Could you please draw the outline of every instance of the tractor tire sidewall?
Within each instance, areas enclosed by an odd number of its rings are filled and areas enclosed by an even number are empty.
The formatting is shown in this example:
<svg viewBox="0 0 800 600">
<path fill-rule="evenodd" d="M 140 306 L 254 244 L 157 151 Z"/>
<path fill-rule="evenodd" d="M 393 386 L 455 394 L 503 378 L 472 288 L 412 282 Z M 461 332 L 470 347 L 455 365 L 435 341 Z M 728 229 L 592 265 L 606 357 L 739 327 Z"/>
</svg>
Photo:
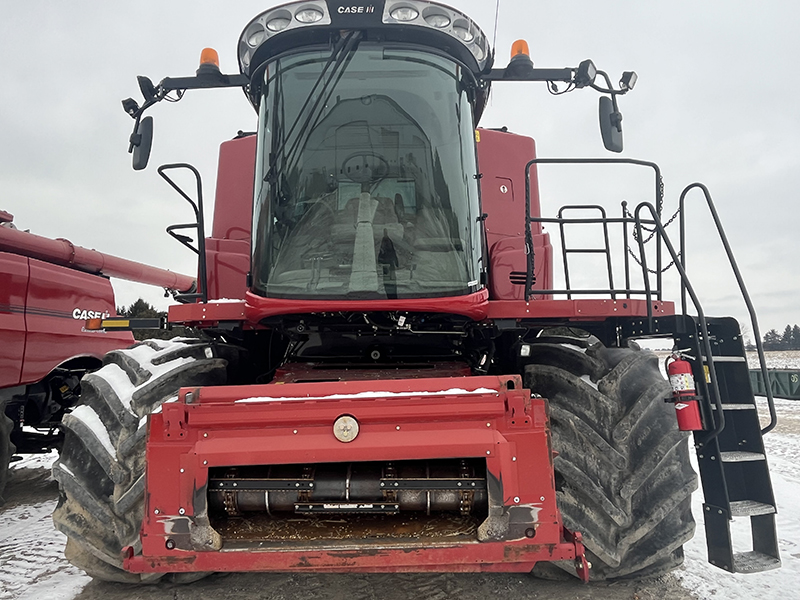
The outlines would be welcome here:
<svg viewBox="0 0 800 600">
<path fill-rule="evenodd" d="M 566 528 L 582 533 L 594 580 L 661 575 L 679 566 L 683 560 L 682 545 L 694 535 L 694 523 L 691 514 L 691 494 L 697 486 L 697 478 L 690 465 L 687 435 L 677 429 L 674 412 L 664 400 L 672 391 L 660 371 L 655 353 L 637 348 L 605 348 L 599 343 L 585 350 L 550 344 L 534 345 L 537 364 L 528 364 L 523 371 L 526 387 L 548 400 L 553 450 L 559 453 L 554 460 L 558 505 Z M 543 565 L 533 573 L 552 579 L 553 567 Z M 563 568 L 575 575 L 572 564 L 558 564 Z"/>
<path fill-rule="evenodd" d="M 10 461 L 16 449 L 11 440 L 11 436 L 14 426 L 13 421 L 5 414 L 6 402 L 2 401 L 0 404 L 0 504 L 4 504 L 4 493 L 10 473 Z"/>
<path fill-rule="evenodd" d="M 53 468 L 53 476 L 59 482 L 60 496 L 53 518 L 56 528 L 67 536 L 66 558 L 95 579 L 125 583 L 151 583 L 163 578 L 163 573 L 137 574 L 123 570 L 122 549 L 129 546 L 137 554 L 141 553 L 140 532 L 144 514 L 144 482 L 147 417 L 165 402 L 174 401 L 180 387 L 219 385 L 226 383 L 231 348 L 205 340 L 147 340 L 124 350 L 117 350 L 108 354 L 101 369 L 84 377 L 81 383 L 81 398 L 77 407 L 63 418 L 65 433 L 63 449 Z M 202 574 L 190 573 L 174 577 L 174 581 L 188 581 L 199 578 Z"/>
</svg>

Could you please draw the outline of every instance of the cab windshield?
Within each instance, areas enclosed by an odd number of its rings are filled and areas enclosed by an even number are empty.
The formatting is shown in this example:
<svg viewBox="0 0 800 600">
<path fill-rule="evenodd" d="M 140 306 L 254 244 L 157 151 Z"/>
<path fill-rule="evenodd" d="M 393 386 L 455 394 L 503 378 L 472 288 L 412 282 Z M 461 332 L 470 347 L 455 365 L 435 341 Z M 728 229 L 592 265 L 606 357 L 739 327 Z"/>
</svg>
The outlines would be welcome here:
<svg viewBox="0 0 800 600">
<path fill-rule="evenodd" d="M 393 49 L 365 44 L 332 56 L 330 51 L 306 51 L 274 60 L 267 65 L 260 108 L 253 236 L 253 291 L 269 297 L 343 299 L 409 298 L 463 295 L 479 289 L 481 242 L 473 121 L 470 99 L 471 74 L 450 59 L 411 49 Z"/>
</svg>

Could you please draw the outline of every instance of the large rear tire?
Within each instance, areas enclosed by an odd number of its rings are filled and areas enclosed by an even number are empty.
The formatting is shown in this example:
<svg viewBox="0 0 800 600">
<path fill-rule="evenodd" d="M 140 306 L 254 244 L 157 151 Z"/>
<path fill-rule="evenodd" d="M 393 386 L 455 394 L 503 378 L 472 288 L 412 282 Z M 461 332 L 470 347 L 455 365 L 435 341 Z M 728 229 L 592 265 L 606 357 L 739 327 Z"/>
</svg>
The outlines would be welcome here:
<svg viewBox="0 0 800 600">
<path fill-rule="evenodd" d="M 525 367 L 525 381 L 528 388 L 548 399 L 553 448 L 558 454 L 554 460 L 558 505 L 567 528 L 582 533 L 592 566 L 591 577 L 596 580 L 661 575 L 683 563 L 683 544 L 693 536 L 695 527 L 691 512 L 691 495 L 697 486 L 697 478 L 690 465 L 687 435 L 677 429 L 674 410 L 662 400 L 670 396 L 670 387 L 658 369 L 658 359 L 654 353 L 636 348 L 605 348 L 599 343 L 584 350 L 558 344 L 543 343 L 532 345 L 532 358 L 536 363 Z M 543 576 L 554 573 L 552 567 L 545 563 L 533 572 Z M 558 565 L 574 575 L 574 566 Z"/>
<path fill-rule="evenodd" d="M 60 499 L 53 516 L 55 527 L 67 536 L 66 558 L 95 579 L 129 583 L 147 583 L 159 580 L 164 574 L 136 574 L 123 571 L 121 550 L 128 545 L 138 554 L 142 551 L 139 536 L 144 510 L 144 477 L 147 416 L 175 395 L 180 387 L 225 384 L 228 360 L 220 357 L 220 347 L 200 340 L 148 340 L 125 350 L 117 350 L 108 354 L 101 369 L 84 377 L 81 384 L 81 403 L 62 419 L 66 432 L 62 451 L 52 470 L 60 488 Z M 200 578 L 205 574 L 187 574 L 176 578 L 182 581 Z"/>
<path fill-rule="evenodd" d="M 11 440 L 11 433 L 14 427 L 14 422 L 5 414 L 6 400 L 0 401 L 0 505 L 5 501 L 3 495 L 7 483 L 11 458 L 16 450 Z"/>
</svg>

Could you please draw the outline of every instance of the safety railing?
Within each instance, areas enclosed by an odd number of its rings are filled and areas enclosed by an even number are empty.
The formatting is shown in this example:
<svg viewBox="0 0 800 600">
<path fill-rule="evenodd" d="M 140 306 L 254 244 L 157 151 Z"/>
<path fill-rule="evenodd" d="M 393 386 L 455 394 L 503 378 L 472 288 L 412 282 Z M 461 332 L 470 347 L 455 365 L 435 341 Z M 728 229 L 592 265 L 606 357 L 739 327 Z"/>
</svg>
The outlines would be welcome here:
<svg viewBox="0 0 800 600">
<path fill-rule="evenodd" d="M 525 198 L 526 218 L 525 239 L 527 256 L 525 290 L 525 301 L 537 296 L 564 295 L 571 300 L 573 295 L 596 296 L 607 295 L 611 298 L 641 296 L 647 300 L 647 317 L 652 329 L 653 311 L 653 300 L 661 301 L 663 294 L 663 272 L 674 265 L 680 277 L 681 314 L 688 317 L 687 294 L 694 309 L 705 355 L 711 360 L 712 354 L 707 322 L 703 307 L 686 272 L 686 228 L 685 205 L 687 194 L 695 188 L 702 191 L 748 311 L 758 352 L 762 375 L 767 380 L 766 362 L 755 310 L 708 189 L 703 184 L 695 183 L 686 187 L 680 195 L 678 211 L 666 224 L 662 221 L 663 185 L 660 169 L 655 163 L 633 159 L 553 159 L 539 158 L 528 162 L 525 169 L 526 193 Z M 555 217 L 531 216 L 531 169 L 541 164 L 611 164 L 644 166 L 653 170 L 655 185 L 655 202 L 640 202 L 631 215 L 625 201 L 621 202 L 621 217 L 608 217 L 605 207 L 595 204 L 574 204 L 561 207 Z M 533 289 L 535 262 L 532 228 L 533 223 L 558 225 L 559 230 L 565 285 L 563 289 Z M 606 259 L 608 287 L 579 288 L 572 285 L 568 258 L 574 254 L 604 254 Z M 602 246 L 574 248 L 567 245 L 566 227 L 573 225 L 593 225 L 602 225 Z M 614 285 L 614 265 L 608 227 L 618 225 L 621 230 L 621 244 L 624 254 L 623 269 L 625 281 L 624 287 L 619 288 Z M 720 394 L 714 369 L 710 369 L 708 382 L 711 399 L 717 408 L 717 418 L 709 439 L 717 436 L 725 426 Z M 664 228 L 679 215 L 680 250 L 676 250 Z M 766 394 L 771 422 L 761 431 L 766 434 L 776 426 L 777 419 L 772 392 L 768 387 Z M 634 269 L 629 260 L 630 255 L 634 257 L 640 268 L 642 287 L 634 287 L 631 282 Z M 649 268 L 646 245 L 651 239 L 655 241 L 655 267 Z M 568 213 L 579 210 L 598 212 L 598 217 L 566 217 Z M 636 244 L 638 256 L 632 252 L 629 235 L 631 231 Z M 670 264 L 663 268 L 663 249 L 669 254 Z"/>
<path fill-rule="evenodd" d="M 694 189 L 701 190 L 723 246 L 748 311 L 751 326 L 757 349 L 762 376 L 765 381 L 769 381 L 761 334 L 756 313 L 744 281 L 714 204 L 709 191 L 705 185 L 700 183 L 692 183 L 681 192 L 679 204 L 680 226 L 680 260 L 681 272 L 685 273 L 686 262 L 685 203 L 688 193 Z M 768 385 L 765 390 L 770 416 L 770 423 L 762 431 L 762 435 L 772 430 L 777 424 L 777 417 L 772 390 Z M 682 310 L 686 315 L 686 303 L 685 296 L 688 290 L 688 278 L 681 278 L 681 294 Z"/>
<path fill-rule="evenodd" d="M 525 204 L 526 210 L 526 221 L 525 236 L 527 260 L 526 268 L 525 297 L 526 302 L 535 296 L 564 295 L 570 300 L 574 295 L 591 296 L 608 296 L 614 300 L 619 296 L 629 299 L 635 296 L 642 296 L 649 300 L 661 300 L 663 295 L 660 234 L 655 228 L 655 222 L 660 216 L 660 210 L 663 203 L 663 184 L 660 169 L 655 163 L 633 159 L 564 159 L 540 158 L 528 162 L 525 170 L 526 192 Z M 648 271 L 643 268 L 641 277 L 648 282 L 643 287 L 633 287 L 630 258 L 632 254 L 628 235 L 631 228 L 635 228 L 636 220 L 628 211 L 626 202 L 621 203 L 620 217 L 609 217 L 604 207 L 596 204 L 578 204 L 562 206 L 555 217 L 531 216 L 531 168 L 542 164 L 596 164 L 601 165 L 610 164 L 644 166 L 653 170 L 655 186 L 655 205 L 658 209 L 656 219 L 642 221 L 652 236 L 656 236 L 656 265 L 654 270 L 655 284 L 650 286 Z M 558 225 L 559 231 L 565 288 L 534 289 L 535 258 L 531 224 L 534 223 Z M 584 288 L 572 285 L 569 257 L 576 254 L 604 254 L 608 287 Z M 566 227 L 575 225 L 601 225 L 603 236 L 602 247 L 567 247 Z M 614 282 L 614 263 L 609 230 L 610 226 L 618 226 L 623 254 L 624 287 L 615 287 Z M 587 217 L 565 216 L 578 210 L 598 212 L 599 216 Z"/>
</svg>

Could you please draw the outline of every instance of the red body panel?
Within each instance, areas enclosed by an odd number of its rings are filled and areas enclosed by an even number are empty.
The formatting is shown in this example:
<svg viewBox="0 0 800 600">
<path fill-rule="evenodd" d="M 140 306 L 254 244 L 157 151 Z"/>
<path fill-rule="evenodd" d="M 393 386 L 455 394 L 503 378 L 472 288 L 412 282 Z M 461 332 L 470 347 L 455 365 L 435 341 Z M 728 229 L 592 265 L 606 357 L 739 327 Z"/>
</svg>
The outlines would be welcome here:
<svg viewBox="0 0 800 600">
<path fill-rule="evenodd" d="M 99 361 L 110 350 L 130 345 L 133 341 L 132 334 L 124 332 L 88 332 L 84 327 L 87 312 L 116 314 L 113 291 L 107 279 L 32 259 L 0 253 L 0 304 L 8 306 L 0 308 L 0 333 L 2 337 L 0 364 L 0 387 L 37 382 L 46 376 L 56 367 L 74 358 L 92 357 Z"/>
<path fill-rule="evenodd" d="M 194 287 L 194 278 L 77 246 L 64 239 L 51 239 L 8 227 L 0 227 L 0 250 L 92 273 L 134 281 L 185 292 Z"/>
<path fill-rule="evenodd" d="M 486 318 L 488 306 L 488 291 L 484 289 L 472 294 L 453 297 L 374 300 L 355 301 L 351 300 L 326 300 L 328 301 L 266 298 L 247 292 L 246 316 L 249 322 L 256 323 L 268 316 L 297 313 L 367 311 L 400 311 L 442 313 L 463 315 L 478 321 Z"/>
<path fill-rule="evenodd" d="M 250 241 L 253 197 L 256 144 L 256 136 L 252 135 L 221 143 L 216 190 L 213 227 L 211 237 L 218 239 L 241 240 Z"/>
<path fill-rule="evenodd" d="M 18 385 L 20 381 L 25 345 L 25 301 L 27 293 L 28 277 L 28 258 L 0 252 L 0 341 L 0 388 Z"/>
<path fill-rule="evenodd" d="M 206 241 L 206 248 L 208 279 L 208 296 L 211 301 L 215 299 L 243 299 L 247 287 L 246 282 L 247 274 L 250 269 L 250 241 L 209 238 Z"/>
<path fill-rule="evenodd" d="M 455 303 L 453 298 L 418 301 L 383 301 L 383 305 L 376 301 L 369 305 L 352 302 L 330 302 L 326 304 L 325 311 L 372 310 L 394 310 L 448 313 L 465 315 L 477 319 L 557 319 L 573 321 L 596 321 L 614 317 L 647 317 L 647 302 L 639 299 L 533 300 L 529 302 L 512 300 L 502 301 L 480 301 L 486 294 L 485 289 L 481 296 L 475 295 L 462 297 L 463 304 Z M 247 293 L 248 301 L 200 304 L 174 305 L 169 308 L 169 321 L 202 327 L 214 326 L 222 321 L 246 321 L 246 326 L 255 327 L 262 318 L 276 315 L 319 311 L 319 305 L 313 302 L 303 303 L 296 301 L 266 299 Z M 652 303 L 652 313 L 655 318 L 675 314 L 674 301 L 661 301 Z"/>
<path fill-rule="evenodd" d="M 522 300 L 524 296 L 524 283 L 527 255 L 525 248 L 525 168 L 528 162 L 536 157 L 535 144 L 532 138 L 499 131 L 480 129 L 478 133 L 477 151 L 481 173 L 481 196 L 483 210 L 488 216 L 485 222 L 487 242 L 490 258 L 490 275 L 489 286 L 492 300 Z M 541 223 L 532 223 L 531 228 L 535 261 L 535 289 L 552 289 L 552 250 L 548 234 L 543 232 Z M 540 213 L 537 170 L 534 164 L 530 172 L 530 214 L 537 217 Z"/>
<path fill-rule="evenodd" d="M 488 291 L 482 290 L 474 294 L 456 297 L 394 300 L 336 301 L 324 301 L 324 308 L 319 301 L 307 300 L 265 298 L 246 292 L 246 301 L 238 303 L 229 302 L 219 303 L 176 305 L 169 307 L 169 321 L 206 327 L 222 321 L 245 320 L 249 326 L 256 326 L 263 319 L 271 316 L 300 313 L 350 311 L 390 311 L 399 310 L 413 312 L 427 312 L 463 315 L 478 321 L 486 318 L 488 306 Z"/>
<path fill-rule="evenodd" d="M 581 549 L 564 531 L 556 505 L 546 401 L 523 389 L 519 375 L 425 379 L 364 380 L 318 383 L 298 383 L 182 389 L 177 402 L 164 404 L 161 413 L 150 416 L 147 450 L 147 470 L 141 556 L 128 555 L 123 567 L 134 572 L 175 571 L 315 570 L 320 571 L 529 571 L 538 560 L 573 560 Z M 202 550 L 193 545 L 190 532 L 204 519 L 209 467 L 455 458 L 485 458 L 489 477 L 497 484 L 497 512 L 527 515 L 527 520 L 505 539 L 480 542 L 475 539 L 433 543 L 426 539 L 375 542 L 353 541 L 310 541 L 290 548 L 280 542 L 261 541 L 253 548 Z M 360 424 L 360 434 L 350 443 L 339 442 L 332 433 L 333 422 L 343 414 L 354 416 Z"/>
<path fill-rule="evenodd" d="M 250 241 L 253 195 L 256 136 L 247 136 L 222 143 L 220 153 L 212 235 L 206 241 L 209 299 L 243 299 L 247 288 L 246 276 L 250 269 Z"/>
</svg>

